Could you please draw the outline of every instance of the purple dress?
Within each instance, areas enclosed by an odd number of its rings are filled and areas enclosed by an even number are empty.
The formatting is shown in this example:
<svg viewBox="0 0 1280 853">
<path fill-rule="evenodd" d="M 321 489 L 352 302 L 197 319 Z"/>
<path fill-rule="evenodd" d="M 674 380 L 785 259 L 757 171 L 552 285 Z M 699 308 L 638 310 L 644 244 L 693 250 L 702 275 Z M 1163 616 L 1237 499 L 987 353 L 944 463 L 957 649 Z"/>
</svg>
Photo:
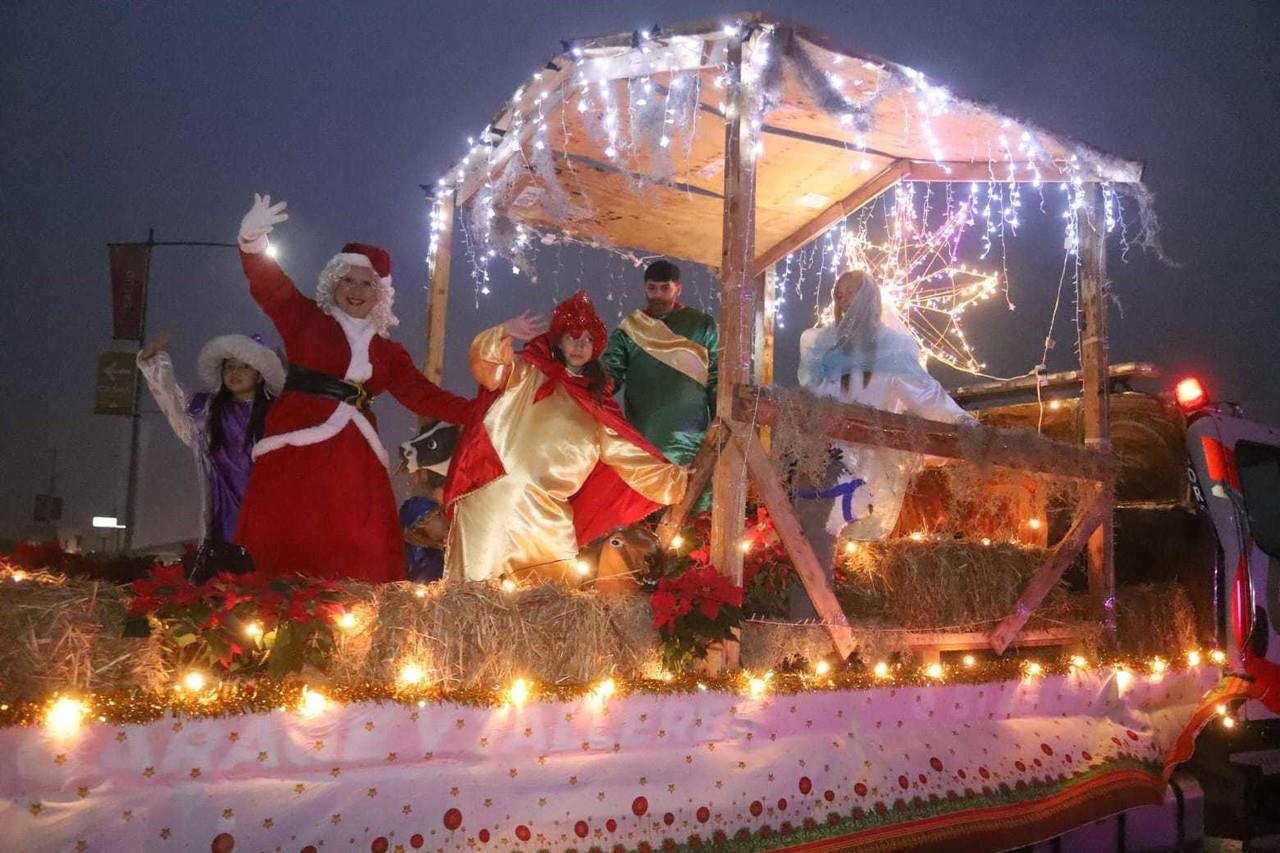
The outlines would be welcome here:
<svg viewBox="0 0 1280 853">
<path fill-rule="evenodd" d="M 200 482 L 202 538 L 233 542 L 240 509 L 252 466 L 251 447 L 245 440 L 252 411 L 252 402 L 230 402 L 221 414 L 223 446 L 211 453 L 209 449 L 209 419 L 213 393 L 203 392 L 188 398 L 176 379 L 169 355 L 163 351 L 144 361 L 139 353 L 138 365 L 155 399 L 178 438 L 192 450 Z"/>
<path fill-rule="evenodd" d="M 233 542 L 240 509 L 252 466 L 252 444 L 245 441 L 253 406 L 252 402 L 229 401 L 221 413 L 222 446 L 211 452 L 209 448 L 209 420 L 213 395 L 208 393 L 197 393 L 187 408 L 201 440 L 193 444 L 203 471 L 207 489 L 206 518 L 206 536 L 228 542 Z"/>
</svg>

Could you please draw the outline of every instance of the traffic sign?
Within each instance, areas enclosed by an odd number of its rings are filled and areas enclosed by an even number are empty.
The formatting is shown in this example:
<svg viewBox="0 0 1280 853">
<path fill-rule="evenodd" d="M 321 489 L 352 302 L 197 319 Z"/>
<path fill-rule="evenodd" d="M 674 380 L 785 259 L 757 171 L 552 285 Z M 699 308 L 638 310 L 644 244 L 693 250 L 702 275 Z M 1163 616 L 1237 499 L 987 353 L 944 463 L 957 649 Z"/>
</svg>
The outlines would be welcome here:
<svg viewBox="0 0 1280 853">
<path fill-rule="evenodd" d="M 134 414 L 136 374 L 136 353 L 130 352 L 109 351 L 101 354 L 98 361 L 96 385 L 95 413 L 100 414 L 130 416 Z"/>
</svg>

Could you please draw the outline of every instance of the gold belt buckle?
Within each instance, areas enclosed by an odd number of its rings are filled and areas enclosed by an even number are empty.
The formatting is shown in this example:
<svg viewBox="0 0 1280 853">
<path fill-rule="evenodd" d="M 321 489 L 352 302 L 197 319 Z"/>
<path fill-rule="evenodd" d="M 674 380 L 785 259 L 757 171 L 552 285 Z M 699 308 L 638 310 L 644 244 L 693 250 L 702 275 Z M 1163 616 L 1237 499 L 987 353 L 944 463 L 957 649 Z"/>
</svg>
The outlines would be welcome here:
<svg viewBox="0 0 1280 853">
<path fill-rule="evenodd" d="M 362 410 L 367 408 L 370 399 L 367 391 L 361 382 L 350 382 L 357 389 L 357 396 L 355 400 L 352 404 L 355 408 Z"/>
</svg>

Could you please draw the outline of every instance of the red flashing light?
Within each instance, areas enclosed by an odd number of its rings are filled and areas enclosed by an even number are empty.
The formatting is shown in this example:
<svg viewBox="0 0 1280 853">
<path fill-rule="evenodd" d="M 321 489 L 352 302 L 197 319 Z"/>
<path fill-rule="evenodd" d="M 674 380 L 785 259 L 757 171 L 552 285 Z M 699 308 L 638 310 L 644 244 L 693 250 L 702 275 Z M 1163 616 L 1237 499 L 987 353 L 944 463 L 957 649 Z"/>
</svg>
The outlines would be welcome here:
<svg viewBox="0 0 1280 853">
<path fill-rule="evenodd" d="M 1175 397 L 1178 404 L 1184 410 L 1193 410 L 1201 407 L 1208 403 L 1209 399 L 1200 381 L 1194 377 L 1188 377 L 1178 382 L 1175 389 Z"/>
</svg>

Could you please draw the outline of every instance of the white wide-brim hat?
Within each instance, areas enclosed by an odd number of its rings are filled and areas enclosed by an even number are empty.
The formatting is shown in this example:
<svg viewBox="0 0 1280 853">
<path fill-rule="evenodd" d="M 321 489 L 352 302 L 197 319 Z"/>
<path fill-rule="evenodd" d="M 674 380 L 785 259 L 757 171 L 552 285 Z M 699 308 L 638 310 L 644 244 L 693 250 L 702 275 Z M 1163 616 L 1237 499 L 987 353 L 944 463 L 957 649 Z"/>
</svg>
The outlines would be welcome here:
<svg viewBox="0 0 1280 853">
<path fill-rule="evenodd" d="M 210 391 L 221 389 L 223 364 L 228 358 L 234 358 L 250 366 L 261 374 L 268 393 L 273 396 L 280 396 L 285 380 L 285 371 L 280 358 L 268 347 L 248 336 L 234 334 L 219 336 L 209 341 L 200 351 L 197 360 L 197 371 L 201 380 Z"/>
</svg>

